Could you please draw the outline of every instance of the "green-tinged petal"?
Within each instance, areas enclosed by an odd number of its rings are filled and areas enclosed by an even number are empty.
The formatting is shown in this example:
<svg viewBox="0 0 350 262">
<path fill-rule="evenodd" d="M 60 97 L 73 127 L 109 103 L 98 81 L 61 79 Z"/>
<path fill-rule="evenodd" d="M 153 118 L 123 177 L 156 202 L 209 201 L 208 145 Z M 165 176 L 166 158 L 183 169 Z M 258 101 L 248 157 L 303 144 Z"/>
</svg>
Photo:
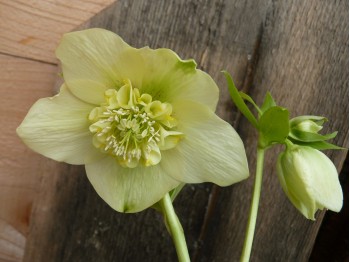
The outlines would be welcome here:
<svg viewBox="0 0 350 262">
<path fill-rule="evenodd" d="M 278 163 L 277 165 L 278 177 L 285 193 L 294 206 L 303 214 L 306 218 L 314 220 L 314 215 L 316 211 L 316 205 L 315 200 L 311 198 L 307 190 L 308 184 L 307 180 L 308 176 L 303 179 L 298 175 L 295 169 L 295 160 L 292 155 L 288 152 L 283 152 L 279 157 Z"/>
<path fill-rule="evenodd" d="M 125 79 L 132 78 L 136 81 L 135 85 L 139 85 L 135 77 L 140 71 L 142 76 L 143 69 L 141 68 L 144 64 L 138 52 L 127 44 L 117 35 L 112 32 L 102 29 L 95 28 L 82 31 L 68 33 L 64 35 L 56 51 L 56 55 L 62 63 L 63 76 L 68 87 L 80 98 L 84 100 L 84 95 L 81 89 L 87 88 L 91 88 L 91 82 L 95 82 L 99 84 L 98 88 L 94 88 L 94 90 L 88 92 L 95 92 L 100 97 L 107 88 L 117 88 L 122 86 Z M 82 86 L 80 80 L 90 81 L 86 87 Z M 105 88 L 102 91 L 101 86 Z"/>
<path fill-rule="evenodd" d="M 309 147 L 293 145 L 280 155 L 278 162 L 278 174 L 283 188 L 286 194 L 296 208 L 307 218 L 314 220 L 314 215 L 317 209 L 323 209 L 324 207 L 337 212 L 341 210 L 343 199 L 342 190 L 339 182 L 336 168 L 327 156 L 315 149 Z"/>
<path fill-rule="evenodd" d="M 26 145 L 35 151 L 45 156 L 58 161 L 63 161 L 72 164 L 84 164 L 99 158 L 101 154 L 92 144 L 92 135 L 89 130 L 88 114 L 92 110 L 93 106 L 78 99 L 68 91 L 65 85 L 63 85 L 59 94 L 51 98 L 44 98 L 37 101 L 31 108 L 21 125 L 17 128 L 17 132 Z"/>
<path fill-rule="evenodd" d="M 69 33 L 64 35 L 59 46 L 56 51 L 56 55 L 61 61 L 64 79 L 67 85 L 76 96 L 90 103 L 90 94 L 87 101 L 80 89 L 91 87 L 89 83 L 94 82 L 99 83 L 98 87 L 93 89 L 90 93 L 95 92 L 100 97 L 104 90 L 111 88 L 120 88 L 123 84 L 124 80 L 129 79 L 133 87 L 139 88 L 141 94 L 146 93 L 151 95 L 153 99 L 171 103 L 176 100 L 181 99 L 193 100 L 208 106 L 214 111 L 218 100 L 218 88 L 212 78 L 207 74 L 200 70 L 196 69 L 196 63 L 192 60 L 181 60 L 178 55 L 169 49 L 158 49 L 154 50 L 147 47 L 140 49 L 132 48 L 127 44 L 117 35 L 109 31 L 95 28 L 76 32 Z M 90 81 L 86 87 L 82 86 L 81 79 Z M 102 91 L 100 86 L 105 87 Z"/>
<path fill-rule="evenodd" d="M 303 176 L 310 178 L 306 181 L 308 182 L 307 189 L 309 190 L 309 194 L 315 199 L 316 203 L 321 210 L 324 207 L 331 210 L 339 212 L 342 207 L 343 203 L 343 196 L 341 186 L 339 182 L 338 173 L 333 163 L 326 155 L 319 151 L 315 149 L 307 147 L 302 147 L 298 156 L 298 163 L 303 163 L 303 165 L 298 165 L 299 171 Z"/>
<path fill-rule="evenodd" d="M 146 168 L 142 166 L 131 168 L 122 168 L 113 157 L 106 157 L 100 161 L 85 165 L 88 178 L 98 194 L 105 201 L 114 209 L 120 212 L 126 212 L 131 213 L 141 211 L 151 206 L 160 200 L 165 194 L 179 185 L 179 182 L 166 175 L 166 174 L 160 165 L 152 166 Z"/>
<path fill-rule="evenodd" d="M 104 94 L 106 89 L 105 86 L 96 81 L 85 79 L 78 79 L 76 80 L 71 80 L 70 83 L 69 89 L 75 96 L 88 103 L 94 104 L 95 105 L 99 105 L 106 100 Z"/>
<path fill-rule="evenodd" d="M 142 87 L 138 87 L 141 93 L 147 93 L 152 95 L 153 99 L 171 103 L 178 100 L 192 100 L 207 105 L 214 112 L 218 101 L 219 91 L 217 86 L 211 77 L 203 71 L 196 69 L 196 64 L 194 60 L 181 60 L 176 53 L 169 49 L 158 49 L 154 50 L 146 47 L 138 50 L 143 58 L 145 63 L 142 81 Z"/>
<path fill-rule="evenodd" d="M 202 105 L 189 101 L 173 103 L 174 115 L 179 121 L 177 130 L 185 134 L 176 147 L 170 150 L 162 151 L 162 160 L 160 163 L 164 169 L 176 179 L 186 183 L 191 183 L 212 182 L 222 186 L 227 186 L 247 178 L 249 174 L 246 156 L 244 146 L 240 138 L 234 129 L 229 124 L 218 117 L 208 108 Z"/>
</svg>

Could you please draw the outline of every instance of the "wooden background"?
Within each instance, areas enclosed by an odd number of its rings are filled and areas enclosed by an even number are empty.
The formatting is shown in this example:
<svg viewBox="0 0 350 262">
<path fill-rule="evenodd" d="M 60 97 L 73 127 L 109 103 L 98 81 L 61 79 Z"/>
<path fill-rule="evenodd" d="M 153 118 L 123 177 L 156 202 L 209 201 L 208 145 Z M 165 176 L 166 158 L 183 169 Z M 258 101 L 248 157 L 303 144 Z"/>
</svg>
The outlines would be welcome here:
<svg viewBox="0 0 350 262">
<path fill-rule="evenodd" d="M 0 261 L 7 261 L 177 261 L 172 243 L 159 214 L 152 210 L 134 214 L 121 214 L 112 210 L 98 197 L 87 180 L 83 167 L 57 163 L 33 153 L 23 145 L 14 133 L 16 128 L 33 102 L 40 97 L 54 95 L 54 84 L 58 70 L 54 50 L 61 35 L 76 28 L 103 27 L 118 33 L 125 41 L 134 46 L 166 47 L 175 50 L 183 59 L 194 58 L 199 66 L 215 79 L 221 90 L 217 113 L 236 127 L 245 142 L 251 173 L 254 174 L 256 133 L 232 105 L 221 70 L 225 69 L 232 73 L 237 86 L 250 94 L 259 104 L 269 89 L 279 105 L 289 108 L 294 116 L 305 114 L 323 115 L 331 119 L 324 131 L 340 131 L 334 143 L 348 148 L 348 29 L 348 2 L 344 0 L 336 1 L 311 1 L 193 0 L 105 1 L 19 1 L 0 0 L 0 81 L 0 119 L 2 126 L 0 136 Z M 341 214 L 319 212 L 315 222 L 306 220 L 289 202 L 282 191 L 276 175 L 275 162 L 278 149 L 267 153 L 261 201 L 251 261 L 348 261 L 348 169 L 347 150 L 326 152 L 337 166 L 344 189 L 345 203 Z M 242 247 L 253 181 L 253 175 L 248 180 L 224 189 L 210 184 L 187 185 L 174 203 L 185 231 L 192 261 L 238 261 Z"/>
</svg>

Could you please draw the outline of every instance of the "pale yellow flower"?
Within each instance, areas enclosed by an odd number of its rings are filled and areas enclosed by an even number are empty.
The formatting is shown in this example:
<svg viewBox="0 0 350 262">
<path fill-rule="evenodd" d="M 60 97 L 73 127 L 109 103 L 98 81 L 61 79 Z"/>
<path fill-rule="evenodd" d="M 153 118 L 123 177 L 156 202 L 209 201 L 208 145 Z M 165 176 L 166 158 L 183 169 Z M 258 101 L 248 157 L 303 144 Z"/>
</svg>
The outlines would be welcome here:
<svg viewBox="0 0 350 262">
<path fill-rule="evenodd" d="M 218 99 L 218 88 L 210 76 L 196 68 L 196 63 L 192 60 L 181 60 L 175 53 L 168 49 L 133 48 L 112 32 L 100 28 L 65 34 L 55 54 L 61 61 L 65 84 L 61 88 L 59 94 L 51 98 L 43 98 L 35 103 L 16 132 L 31 149 L 50 158 L 72 164 L 84 164 L 88 178 L 99 195 L 114 209 L 123 212 L 135 212 L 140 211 L 156 203 L 168 192 L 183 183 L 213 182 L 224 187 L 248 177 L 247 162 L 243 143 L 233 128 L 214 114 Z"/>
<path fill-rule="evenodd" d="M 284 151 L 279 157 L 277 166 L 278 170 L 278 176 L 284 191 L 292 203 L 306 218 L 314 220 L 315 219 L 314 215 L 318 209 L 322 210 L 324 208 L 339 212 L 343 203 L 343 196 L 341 187 L 339 182 L 337 170 L 331 160 L 326 155 L 319 151 L 310 147 L 302 146 L 292 145 Z"/>
</svg>

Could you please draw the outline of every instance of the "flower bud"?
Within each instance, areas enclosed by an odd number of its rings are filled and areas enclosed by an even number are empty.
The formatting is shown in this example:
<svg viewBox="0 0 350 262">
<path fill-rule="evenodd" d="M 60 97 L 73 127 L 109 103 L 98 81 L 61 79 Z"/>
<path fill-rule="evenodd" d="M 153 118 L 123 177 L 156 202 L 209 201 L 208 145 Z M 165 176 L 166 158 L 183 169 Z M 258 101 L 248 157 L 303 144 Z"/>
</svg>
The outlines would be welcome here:
<svg viewBox="0 0 350 262">
<path fill-rule="evenodd" d="M 306 120 L 299 123 L 293 127 L 293 130 L 298 130 L 302 132 L 318 133 L 323 127 L 315 122 L 314 122 L 310 120 Z"/>
<path fill-rule="evenodd" d="M 297 141 L 305 142 L 309 142 L 324 141 L 336 137 L 337 131 L 331 134 L 323 135 L 317 133 L 323 128 L 323 124 L 328 120 L 326 118 L 319 116 L 311 116 L 305 115 L 307 116 L 302 116 L 296 117 L 290 120 L 290 130 L 289 137 Z"/>
<path fill-rule="evenodd" d="M 317 210 L 325 208 L 329 209 L 333 211 L 339 212 L 342 206 L 343 200 L 342 190 L 339 182 L 337 170 L 331 160 L 326 155 L 319 151 L 310 147 L 293 145 L 287 148 L 286 151 L 280 154 L 277 165 L 278 176 L 284 191 L 292 203 L 306 218 L 315 220 L 314 215 Z"/>
</svg>

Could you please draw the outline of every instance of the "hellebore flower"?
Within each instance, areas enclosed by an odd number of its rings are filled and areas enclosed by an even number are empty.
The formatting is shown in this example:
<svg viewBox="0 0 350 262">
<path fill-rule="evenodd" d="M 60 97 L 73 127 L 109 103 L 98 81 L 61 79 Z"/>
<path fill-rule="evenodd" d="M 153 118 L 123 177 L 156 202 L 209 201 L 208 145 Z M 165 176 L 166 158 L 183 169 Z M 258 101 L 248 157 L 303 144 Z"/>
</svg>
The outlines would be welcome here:
<svg viewBox="0 0 350 262">
<path fill-rule="evenodd" d="M 304 146 L 291 145 L 286 151 L 280 154 L 277 165 L 278 176 L 284 191 L 292 203 L 306 218 L 314 220 L 315 219 L 314 215 L 317 210 L 325 208 L 338 212 L 342 209 L 343 197 L 342 190 L 339 182 L 337 170 L 331 160 L 323 153 L 313 148 Z"/>
<path fill-rule="evenodd" d="M 88 178 L 99 195 L 114 209 L 121 212 L 137 212 L 149 207 L 159 201 L 165 194 L 183 183 L 212 182 L 225 187 L 248 177 L 248 167 L 243 143 L 233 128 L 214 113 L 218 100 L 218 88 L 210 76 L 196 68 L 196 63 L 192 60 L 182 60 L 172 51 L 168 49 L 133 48 L 127 44 L 116 34 L 102 29 L 90 29 L 83 31 L 65 34 L 56 52 L 57 57 L 61 60 L 64 81 L 59 94 L 51 98 L 43 98 L 35 103 L 18 129 L 18 134 L 27 145 L 35 151 L 55 160 L 75 164 L 84 164 Z"/>
</svg>

